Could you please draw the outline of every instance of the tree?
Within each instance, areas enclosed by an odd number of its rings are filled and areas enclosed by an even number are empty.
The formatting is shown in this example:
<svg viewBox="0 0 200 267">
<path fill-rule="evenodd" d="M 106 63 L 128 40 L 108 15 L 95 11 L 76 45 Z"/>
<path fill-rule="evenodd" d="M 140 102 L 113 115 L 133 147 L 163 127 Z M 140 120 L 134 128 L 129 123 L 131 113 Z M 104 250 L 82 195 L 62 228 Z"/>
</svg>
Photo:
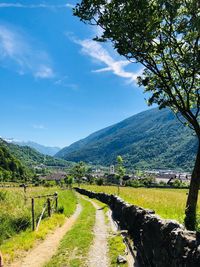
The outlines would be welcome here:
<svg viewBox="0 0 200 267">
<path fill-rule="evenodd" d="M 68 177 L 67 175 L 64 179 L 65 184 L 69 187 L 68 188 L 72 189 L 72 184 L 73 186 L 74 181 L 73 177 L 70 175 Z"/>
<path fill-rule="evenodd" d="M 86 172 L 86 168 L 85 163 L 81 161 L 82 162 L 77 163 L 73 168 L 72 170 L 72 174 L 76 180 L 77 181 L 79 188 L 80 186 L 82 177 L 84 176 Z"/>
<path fill-rule="evenodd" d="M 74 8 L 74 15 L 78 16 L 83 22 L 98 26 L 102 28 L 102 35 L 95 37 L 95 40 L 104 42 L 110 40 L 120 55 L 124 56 L 131 62 L 139 63 L 144 66 L 143 73 L 138 79 L 138 84 L 144 86 L 146 92 L 150 93 L 149 104 L 158 104 L 159 108 L 169 107 L 183 124 L 187 125 L 194 130 L 199 143 L 196 159 L 192 175 L 185 213 L 185 224 L 187 229 L 195 230 L 196 210 L 200 181 L 200 125 L 199 121 L 200 101 L 200 33 L 199 29 L 200 21 L 200 2 L 197 0 L 179 0 L 175 1 L 171 0 L 113 0 L 109 1 L 103 0 L 81 0 L 83 1 Z"/>
<path fill-rule="evenodd" d="M 125 168 L 123 166 L 123 158 L 121 156 L 117 156 L 117 176 L 119 181 L 118 182 L 118 196 L 120 193 L 120 187 L 122 183 L 122 179 L 125 174 Z"/>
</svg>

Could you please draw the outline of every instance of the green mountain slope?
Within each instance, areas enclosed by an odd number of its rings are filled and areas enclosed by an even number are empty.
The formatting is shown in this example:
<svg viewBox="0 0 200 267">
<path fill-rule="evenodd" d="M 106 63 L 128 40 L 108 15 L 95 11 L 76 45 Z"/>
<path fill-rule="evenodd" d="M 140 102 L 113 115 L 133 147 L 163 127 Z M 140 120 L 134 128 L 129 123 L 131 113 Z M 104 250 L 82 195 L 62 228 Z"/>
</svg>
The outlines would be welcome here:
<svg viewBox="0 0 200 267">
<path fill-rule="evenodd" d="M 42 164 L 43 164 L 50 167 L 50 166 L 53 167 L 57 166 L 58 167 L 71 167 L 72 165 L 72 163 L 62 159 L 58 159 L 51 156 L 46 155 L 42 154 L 34 149 L 28 146 L 21 146 L 11 143 L 7 143 L 7 146 L 12 154 L 18 159 L 25 165 L 30 167 L 31 166 L 36 166 Z"/>
<path fill-rule="evenodd" d="M 67 160 L 76 161 L 80 161 L 81 160 L 95 164 L 109 165 L 115 163 L 117 155 L 121 155 L 124 157 L 127 167 L 132 168 L 158 168 L 173 168 L 185 170 L 191 170 L 193 165 L 197 146 L 197 141 L 191 130 L 187 127 L 184 127 L 176 118 L 172 112 L 167 109 L 160 110 L 156 109 L 152 109 L 133 116 L 121 122 L 92 134 L 86 138 L 75 143 L 57 153 L 56 156 Z"/>
<path fill-rule="evenodd" d="M 22 180 L 27 177 L 27 170 L 19 160 L 14 156 L 12 154 L 8 148 L 6 142 L 4 142 L 1 138 L 0 140 L 0 181 Z"/>
<path fill-rule="evenodd" d="M 10 143 L 15 144 L 21 146 L 27 146 L 32 148 L 41 153 L 45 155 L 53 156 L 62 148 L 56 147 L 50 147 L 46 146 L 30 141 L 25 142 L 23 141 L 16 141 L 11 139 L 10 142 Z"/>
</svg>

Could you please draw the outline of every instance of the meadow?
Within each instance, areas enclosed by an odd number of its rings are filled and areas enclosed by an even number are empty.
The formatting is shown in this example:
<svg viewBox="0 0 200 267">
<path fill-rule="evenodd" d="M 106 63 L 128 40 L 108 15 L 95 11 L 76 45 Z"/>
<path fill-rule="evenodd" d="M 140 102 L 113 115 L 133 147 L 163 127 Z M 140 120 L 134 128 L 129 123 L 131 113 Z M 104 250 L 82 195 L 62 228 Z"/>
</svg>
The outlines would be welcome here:
<svg viewBox="0 0 200 267">
<path fill-rule="evenodd" d="M 182 223 L 184 222 L 184 214 L 185 206 L 187 195 L 188 189 L 162 189 L 144 188 L 140 188 L 120 187 L 120 197 L 126 201 L 132 204 L 145 208 L 152 209 L 161 217 L 165 219 L 174 219 Z M 97 192 L 103 192 L 117 195 L 117 186 L 106 186 L 86 185 L 82 185 L 83 188 Z M 198 209 L 198 218 L 200 215 L 200 209 Z M 198 202 L 200 208 L 200 198 Z"/>
<path fill-rule="evenodd" d="M 32 187 L 28 188 L 26 194 L 27 200 L 25 201 L 23 188 L 6 188 L 0 189 L 0 249 L 5 256 L 5 260 L 9 261 L 14 259 L 17 251 L 25 251 L 29 249 L 34 245 L 36 241 L 40 239 L 44 239 L 48 233 L 60 225 L 64 223 L 66 217 L 72 215 L 75 210 L 77 202 L 77 199 L 73 191 L 69 190 L 62 190 L 55 187 L 51 188 L 37 187 Z M 58 213 L 54 213 L 49 219 L 46 213 L 42 221 L 38 232 L 33 232 L 31 229 L 31 197 L 42 195 L 54 194 L 56 191 L 58 194 Z M 35 209 L 36 219 L 38 219 L 43 207 L 45 201 L 44 197 L 40 199 L 35 199 Z"/>
</svg>

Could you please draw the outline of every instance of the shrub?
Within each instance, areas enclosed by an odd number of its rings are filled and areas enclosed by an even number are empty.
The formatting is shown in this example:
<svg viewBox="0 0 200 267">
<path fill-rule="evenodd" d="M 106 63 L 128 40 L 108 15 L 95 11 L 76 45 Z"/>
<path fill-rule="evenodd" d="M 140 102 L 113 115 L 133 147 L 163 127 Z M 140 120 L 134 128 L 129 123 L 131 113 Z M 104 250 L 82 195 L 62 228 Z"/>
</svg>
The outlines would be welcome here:
<svg viewBox="0 0 200 267">
<path fill-rule="evenodd" d="M 0 201 L 4 201 L 6 198 L 7 192 L 5 191 L 0 191 Z"/>
<path fill-rule="evenodd" d="M 103 185 L 104 181 L 103 178 L 99 178 L 96 180 L 96 184 L 100 186 Z"/>
</svg>

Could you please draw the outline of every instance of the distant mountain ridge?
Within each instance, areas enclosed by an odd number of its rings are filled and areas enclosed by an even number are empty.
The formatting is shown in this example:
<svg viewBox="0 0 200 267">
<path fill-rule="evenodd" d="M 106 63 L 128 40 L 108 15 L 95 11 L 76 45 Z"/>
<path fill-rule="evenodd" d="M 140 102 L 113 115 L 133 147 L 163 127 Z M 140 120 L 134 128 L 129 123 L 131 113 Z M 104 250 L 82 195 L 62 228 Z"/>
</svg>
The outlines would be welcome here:
<svg viewBox="0 0 200 267">
<path fill-rule="evenodd" d="M 32 141 L 20 141 L 10 138 L 5 138 L 4 140 L 9 143 L 11 143 L 21 146 L 27 146 L 33 148 L 39 152 L 45 155 L 53 156 L 61 150 L 61 148 L 57 147 L 51 147 L 42 145 Z"/>
<path fill-rule="evenodd" d="M 143 168 L 141 169 L 166 168 L 177 169 L 190 171 L 194 163 L 194 160 L 197 147 L 197 140 L 192 134 L 192 130 L 183 126 L 169 109 L 158 110 L 157 108 L 142 112 L 111 126 L 96 132 L 81 140 L 74 143 L 68 147 L 64 148 L 55 155 L 58 157 L 72 161 L 83 161 L 95 164 L 109 165 L 115 163 L 117 155 L 122 155 L 125 160 L 126 166 L 130 168 Z"/>
<path fill-rule="evenodd" d="M 22 162 L 24 166 L 30 167 L 37 166 L 42 164 L 49 167 L 64 167 L 69 168 L 73 165 L 72 164 L 71 162 L 68 162 L 62 159 L 58 159 L 58 158 L 47 155 L 45 155 L 39 152 L 35 149 L 28 146 L 20 146 L 16 144 L 10 143 L 6 143 L 6 145 L 9 150 L 13 156 Z"/>
</svg>

